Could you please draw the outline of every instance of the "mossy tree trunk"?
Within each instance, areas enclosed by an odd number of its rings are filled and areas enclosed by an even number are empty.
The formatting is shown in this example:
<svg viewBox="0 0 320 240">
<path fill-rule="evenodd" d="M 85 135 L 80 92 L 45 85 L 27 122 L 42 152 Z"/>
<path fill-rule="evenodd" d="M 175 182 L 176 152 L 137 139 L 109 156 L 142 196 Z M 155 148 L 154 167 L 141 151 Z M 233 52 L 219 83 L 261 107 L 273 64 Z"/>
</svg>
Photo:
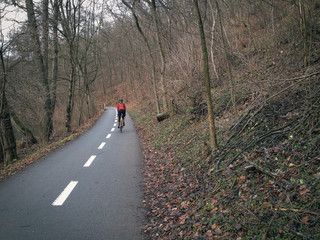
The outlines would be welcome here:
<svg viewBox="0 0 320 240">
<path fill-rule="evenodd" d="M 15 113 L 16 112 L 11 111 L 10 113 L 12 122 L 16 130 L 25 137 L 27 146 L 28 145 L 32 145 L 38 143 L 37 139 L 34 136 L 31 130 L 26 127 L 18 118 Z"/>
</svg>

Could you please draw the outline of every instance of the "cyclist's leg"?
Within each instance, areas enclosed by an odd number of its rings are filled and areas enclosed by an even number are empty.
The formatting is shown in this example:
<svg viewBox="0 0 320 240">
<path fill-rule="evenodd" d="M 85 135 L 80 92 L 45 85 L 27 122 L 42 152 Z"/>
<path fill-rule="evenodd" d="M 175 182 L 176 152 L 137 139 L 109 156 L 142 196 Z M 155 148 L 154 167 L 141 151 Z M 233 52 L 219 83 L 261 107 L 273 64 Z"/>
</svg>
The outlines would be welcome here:
<svg viewBox="0 0 320 240">
<path fill-rule="evenodd" d="M 125 111 L 124 110 L 120 110 L 120 116 L 122 116 L 123 121 L 125 118 Z"/>
<path fill-rule="evenodd" d="M 120 127 L 120 123 L 121 113 L 122 112 L 118 111 L 118 129 Z"/>
<path fill-rule="evenodd" d="M 123 114 L 123 110 L 119 110 L 118 115 L 118 129 L 120 126 L 120 120 L 122 116 L 122 124 L 123 122 L 123 118 L 124 120 Z"/>
</svg>

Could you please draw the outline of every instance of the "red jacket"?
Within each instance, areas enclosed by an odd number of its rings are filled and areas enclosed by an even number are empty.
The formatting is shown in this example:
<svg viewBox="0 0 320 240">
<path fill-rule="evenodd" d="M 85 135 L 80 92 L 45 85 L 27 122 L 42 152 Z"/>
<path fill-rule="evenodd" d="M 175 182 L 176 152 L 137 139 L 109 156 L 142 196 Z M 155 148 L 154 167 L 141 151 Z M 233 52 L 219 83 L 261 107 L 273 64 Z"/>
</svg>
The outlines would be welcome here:
<svg viewBox="0 0 320 240">
<path fill-rule="evenodd" d="M 121 110 L 125 110 L 126 112 L 126 107 L 124 103 L 118 103 L 117 106 L 117 111 Z"/>
</svg>

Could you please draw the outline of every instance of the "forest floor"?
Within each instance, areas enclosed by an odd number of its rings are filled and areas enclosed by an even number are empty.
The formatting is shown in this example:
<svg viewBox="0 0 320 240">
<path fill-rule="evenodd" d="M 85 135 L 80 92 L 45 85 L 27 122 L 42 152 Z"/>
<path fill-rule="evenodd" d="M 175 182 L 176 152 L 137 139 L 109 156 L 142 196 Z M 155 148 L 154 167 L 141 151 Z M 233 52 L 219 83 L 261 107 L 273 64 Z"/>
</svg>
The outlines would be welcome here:
<svg viewBox="0 0 320 240">
<path fill-rule="evenodd" d="M 305 78 L 309 73 L 295 75 L 292 81 L 283 83 L 269 90 L 264 97 L 259 100 L 259 96 L 254 99 L 244 98 L 239 119 L 234 115 L 224 102 L 225 94 L 215 99 L 215 111 L 219 113 L 216 118 L 219 146 L 218 150 L 211 152 L 209 145 L 209 129 L 205 112 L 195 108 L 184 109 L 162 122 L 157 122 L 154 112 L 142 107 L 130 112 L 136 124 L 141 141 L 144 159 L 144 189 L 145 193 L 144 204 L 147 211 L 147 217 L 143 231 L 145 239 L 320 239 L 320 85 L 319 76 Z"/>
</svg>

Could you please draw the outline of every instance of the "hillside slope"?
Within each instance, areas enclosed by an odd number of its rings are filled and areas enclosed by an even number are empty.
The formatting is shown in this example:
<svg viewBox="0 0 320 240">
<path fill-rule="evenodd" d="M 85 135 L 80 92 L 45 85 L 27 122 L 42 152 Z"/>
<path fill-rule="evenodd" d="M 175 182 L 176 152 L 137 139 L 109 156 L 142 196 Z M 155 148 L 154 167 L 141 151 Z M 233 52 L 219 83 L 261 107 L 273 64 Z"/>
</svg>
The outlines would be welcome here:
<svg viewBox="0 0 320 240">
<path fill-rule="evenodd" d="M 162 122 L 157 122 L 153 113 L 143 108 L 130 111 L 140 133 L 144 155 L 145 199 L 144 203 L 148 211 L 146 225 L 144 230 L 146 239 L 320 239 L 320 184 L 320 93 L 319 68 L 315 67 L 303 73 L 298 73 L 290 79 L 284 79 L 277 85 L 265 91 L 262 95 L 243 99 L 241 118 L 236 118 L 228 107 L 228 102 L 224 99 L 227 92 L 221 92 L 215 99 L 215 110 L 217 114 L 218 137 L 220 145 L 218 152 L 211 152 L 208 146 L 209 138 L 208 125 L 205 113 L 193 108 L 187 109 Z"/>
</svg>

